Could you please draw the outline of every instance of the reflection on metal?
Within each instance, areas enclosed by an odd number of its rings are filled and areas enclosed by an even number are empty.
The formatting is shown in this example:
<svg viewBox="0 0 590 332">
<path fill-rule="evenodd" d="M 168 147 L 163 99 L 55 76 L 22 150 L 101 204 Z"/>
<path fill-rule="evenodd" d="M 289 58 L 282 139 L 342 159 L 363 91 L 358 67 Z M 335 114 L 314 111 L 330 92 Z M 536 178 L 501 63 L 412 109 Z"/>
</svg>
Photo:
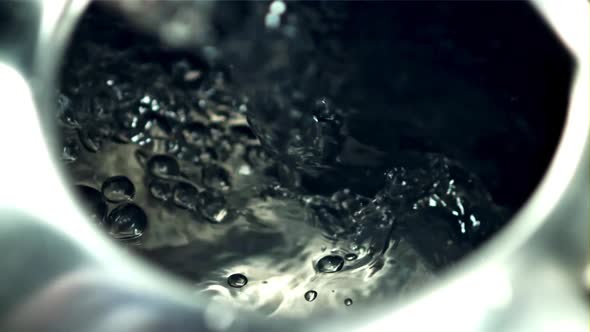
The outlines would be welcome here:
<svg viewBox="0 0 590 332">
<path fill-rule="evenodd" d="M 588 330 L 588 312 L 580 276 L 589 284 L 588 257 L 588 79 L 589 10 L 587 1 L 535 1 L 536 6 L 577 59 L 577 71 L 571 95 L 565 132 L 551 166 L 542 183 L 508 228 L 482 249 L 446 275 L 441 282 L 403 304 L 387 305 L 337 320 L 308 321 L 264 320 L 191 292 L 188 286 L 168 275 L 154 269 L 116 247 L 87 222 L 73 202 L 47 148 L 50 135 L 43 136 L 39 120 L 47 120 L 42 111 L 49 103 L 56 71 L 67 40 L 87 1 L 27 1 L 29 19 L 39 25 L 31 25 L 18 46 L 21 53 L 36 54 L 34 66 L 15 60 L 9 44 L 0 49 L 0 98 L 5 116 L 11 116 L 10 121 L 0 121 L 0 149 L 5 153 L 0 172 L 0 248 L 3 254 L 0 282 L 0 331 L 107 331 L 114 330 L 137 331 L 273 331 L 278 330 L 339 331 L 426 330 L 482 331 Z M 2 10 L 18 10 L 23 1 L 13 6 L 1 5 Z M 286 280 L 276 280 L 268 284 L 278 287 Z M 35 183 L 35 190 L 28 189 L 23 183 Z M 27 135 L 17 146 L 14 138 Z M 185 28 L 171 26 L 179 31 Z"/>
</svg>

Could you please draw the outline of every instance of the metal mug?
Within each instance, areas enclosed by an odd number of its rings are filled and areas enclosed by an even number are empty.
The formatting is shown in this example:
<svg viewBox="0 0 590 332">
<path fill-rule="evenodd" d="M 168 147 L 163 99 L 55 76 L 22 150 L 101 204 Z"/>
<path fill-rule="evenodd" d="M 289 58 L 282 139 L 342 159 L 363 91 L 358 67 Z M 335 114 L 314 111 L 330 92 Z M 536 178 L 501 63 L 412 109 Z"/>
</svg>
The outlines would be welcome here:
<svg viewBox="0 0 590 332">
<path fill-rule="evenodd" d="M 0 92 L 5 110 L 5 121 L 0 122 L 0 145 L 4 154 L 0 175 L 0 247 L 3 254 L 0 278 L 0 325 L 3 331 L 93 331 L 114 330 L 137 331 L 218 331 L 331 330 L 369 331 L 390 328 L 406 331 L 423 331 L 433 329 L 451 329 L 463 331 L 508 331 L 565 329 L 571 331 L 586 330 L 588 325 L 587 294 L 590 281 L 588 262 L 588 135 L 589 131 L 588 100 L 588 40 L 589 8 L 587 2 L 532 1 L 533 5 L 557 34 L 576 62 L 563 134 L 548 169 L 534 192 L 506 227 L 488 243 L 442 276 L 440 281 L 401 303 L 393 303 L 344 317 L 306 320 L 266 319 L 192 295 L 188 287 L 179 280 L 125 252 L 104 238 L 88 223 L 75 222 L 85 218 L 67 190 L 65 176 L 49 153 L 53 138 L 48 119 L 42 110 L 49 107 L 61 58 L 77 21 L 87 6 L 88 1 L 59 0 L 51 1 L 3 2 L 0 7 L 3 19 L 0 43 Z M 132 12 L 134 6 L 122 10 Z"/>
</svg>

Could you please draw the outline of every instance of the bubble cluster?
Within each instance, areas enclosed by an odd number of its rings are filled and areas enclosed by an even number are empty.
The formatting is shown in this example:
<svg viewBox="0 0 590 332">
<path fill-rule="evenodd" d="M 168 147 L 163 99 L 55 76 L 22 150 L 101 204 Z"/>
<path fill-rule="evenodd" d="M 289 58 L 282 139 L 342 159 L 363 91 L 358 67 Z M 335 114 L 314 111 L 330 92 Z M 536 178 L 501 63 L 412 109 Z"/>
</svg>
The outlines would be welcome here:
<svg viewBox="0 0 590 332">
<path fill-rule="evenodd" d="M 118 240 L 135 240 L 142 237 L 148 226 L 148 219 L 146 214 L 141 207 L 131 202 L 133 200 L 135 192 L 135 185 L 125 176 L 113 176 L 108 178 L 103 182 L 101 191 L 86 185 L 75 185 L 75 191 L 91 221 L 96 224 L 106 227 L 106 230 L 111 237 Z M 115 205 L 107 215 L 109 208 L 106 202 L 114 203 Z"/>
</svg>

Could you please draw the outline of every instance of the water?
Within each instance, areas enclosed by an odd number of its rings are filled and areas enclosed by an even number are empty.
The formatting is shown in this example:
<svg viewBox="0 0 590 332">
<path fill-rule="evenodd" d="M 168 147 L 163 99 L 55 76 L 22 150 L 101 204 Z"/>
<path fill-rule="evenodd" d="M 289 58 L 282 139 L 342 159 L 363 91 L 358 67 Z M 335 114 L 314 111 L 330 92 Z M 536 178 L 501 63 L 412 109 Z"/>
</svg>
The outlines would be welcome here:
<svg viewBox="0 0 590 332">
<path fill-rule="evenodd" d="M 193 55 L 165 50 L 117 25 L 91 16 L 82 22 L 83 34 L 75 40 L 64 73 L 57 114 L 64 138 L 62 160 L 77 187 L 90 215 L 98 222 L 104 220 L 109 235 L 127 245 L 152 262 L 191 281 L 197 294 L 230 299 L 241 307 L 270 316 L 306 317 L 342 309 L 342 305 L 360 307 L 401 298 L 437 278 L 438 271 L 453 264 L 492 235 L 506 218 L 506 211 L 497 205 L 480 180 L 461 163 L 440 152 L 406 149 L 391 156 L 378 146 L 363 141 L 353 133 L 361 125 L 348 90 L 337 86 L 352 84 L 336 62 L 326 77 L 312 71 L 323 56 L 315 53 L 309 68 L 298 68 L 300 61 L 284 75 L 293 80 L 270 85 L 267 80 L 276 73 L 265 64 L 247 87 L 240 80 L 251 68 L 237 59 L 233 72 L 221 63 L 211 63 Z M 298 6 L 289 4 L 273 31 L 289 36 L 289 26 L 297 25 L 303 49 L 293 49 L 293 57 L 310 51 L 303 23 L 289 23 L 290 11 Z M 116 42 L 120 36 L 133 36 L 134 46 L 121 48 Z M 301 5 L 301 20 L 310 19 L 307 5 Z M 367 124 L 364 134 L 371 135 L 378 130 Z M 337 26 L 340 14 L 328 11 Z M 261 28 L 246 24 L 246 33 Z M 273 69 L 287 70 L 280 60 Z"/>
</svg>

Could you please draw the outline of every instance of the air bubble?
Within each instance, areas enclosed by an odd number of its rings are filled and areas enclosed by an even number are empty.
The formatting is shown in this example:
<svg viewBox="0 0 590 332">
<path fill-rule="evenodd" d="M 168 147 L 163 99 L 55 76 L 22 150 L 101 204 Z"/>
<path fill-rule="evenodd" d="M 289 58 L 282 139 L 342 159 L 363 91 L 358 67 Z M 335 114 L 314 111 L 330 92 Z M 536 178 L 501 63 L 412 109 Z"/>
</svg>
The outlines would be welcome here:
<svg viewBox="0 0 590 332">
<path fill-rule="evenodd" d="M 228 218 L 229 214 L 226 201 L 224 197 L 221 193 L 214 191 L 210 190 L 206 190 L 198 194 L 199 207 L 198 208 L 202 216 L 212 223 L 220 223 Z"/>
<path fill-rule="evenodd" d="M 173 190 L 172 185 L 168 182 L 163 181 L 158 179 L 153 179 L 149 184 L 149 190 L 151 195 L 156 199 L 164 202 L 170 200 L 173 194 Z"/>
<path fill-rule="evenodd" d="M 344 300 L 344 304 L 347 306 L 351 306 L 353 303 L 352 299 L 348 298 Z"/>
<path fill-rule="evenodd" d="M 343 268 L 344 264 L 344 260 L 341 256 L 331 255 L 330 256 L 326 256 L 322 258 L 317 262 L 316 267 L 319 272 L 324 273 L 334 273 L 339 271 Z"/>
<path fill-rule="evenodd" d="M 317 292 L 313 290 L 308 290 L 304 295 L 305 300 L 309 302 L 313 302 L 317 297 Z"/>
<path fill-rule="evenodd" d="M 140 129 L 144 127 L 143 119 L 137 114 L 135 110 L 129 109 L 123 109 L 118 111 L 114 113 L 114 119 L 121 130 L 123 135 L 129 137 L 134 135 Z"/>
<path fill-rule="evenodd" d="M 226 190 L 230 189 L 230 176 L 228 172 L 223 167 L 216 165 L 212 164 L 204 167 L 202 177 L 203 184 L 210 188 L 221 190 Z"/>
<path fill-rule="evenodd" d="M 166 155 L 154 155 L 148 160 L 147 165 L 149 172 L 154 176 L 164 178 L 169 178 L 180 174 L 180 167 L 176 159 L 170 156 Z"/>
<path fill-rule="evenodd" d="M 236 273 L 238 274 L 233 274 L 228 277 L 227 282 L 229 286 L 236 288 L 241 288 L 245 286 L 248 282 L 248 280 L 246 276 L 242 274 Z"/>
<path fill-rule="evenodd" d="M 103 195 L 107 201 L 115 203 L 132 200 L 135 194 L 135 187 L 131 181 L 125 176 L 113 176 L 104 181 L 101 190 Z"/>
<path fill-rule="evenodd" d="M 348 261 L 352 261 L 357 259 L 359 257 L 355 254 L 353 253 L 349 253 L 345 255 L 345 260 Z"/>
<path fill-rule="evenodd" d="M 60 93 L 57 99 L 57 111 L 59 119 L 62 125 L 72 128 L 77 128 L 80 126 L 77 120 L 74 115 L 72 108 L 72 103 L 70 99 L 65 95 Z"/>
<path fill-rule="evenodd" d="M 192 210 L 196 210 L 197 205 L 197 201 L 199 194 L 198 189 L 194 185 L 184 182 L 180 182 L 175 185 L 173 193 L 174 204 L 180 208 Z"/>
<path fill-rule="evenodd" d="M 107 210 L 107 206 L 104 201 L 103 196 L 97 189 L 84 185 L 76 185 L 75 190 L 77 196 L 83 206 L 85 211 L 90 218 L 94 223 L 98 224 L 102 223 L 106 214 Z"/>
<path fill-rule="evenodd" d="M 69 138 L 65 140 L 62 150 L 61 160 L 66 163 L 71 163 L 76 161 L 79 155 L 79 150 L 80 150 L 79 146 L 77 142 L 74 138 Z"/>
<path fill-rule="evenodd" d="M 313 113 L 314 118 L 318 121 L 322 121 L 326 122 L 335 121 L 339 124 L 340 120 L 337 113 L 334 110 L 330 102 L 325 98 L 321 98 L 316 101 L 314 106 Z"/>
<path fill-rule="evenodd" d="M 109 228 L 109 232 L 113 238 L 121 240 L 132 240 L 141 237 L 144 233 L 147 227 L 147 217 L 142 208 L 132 203 L 125 203 L 118 206 L 111 211 L 107 219 L 107 225 Z"/>
</svg>

